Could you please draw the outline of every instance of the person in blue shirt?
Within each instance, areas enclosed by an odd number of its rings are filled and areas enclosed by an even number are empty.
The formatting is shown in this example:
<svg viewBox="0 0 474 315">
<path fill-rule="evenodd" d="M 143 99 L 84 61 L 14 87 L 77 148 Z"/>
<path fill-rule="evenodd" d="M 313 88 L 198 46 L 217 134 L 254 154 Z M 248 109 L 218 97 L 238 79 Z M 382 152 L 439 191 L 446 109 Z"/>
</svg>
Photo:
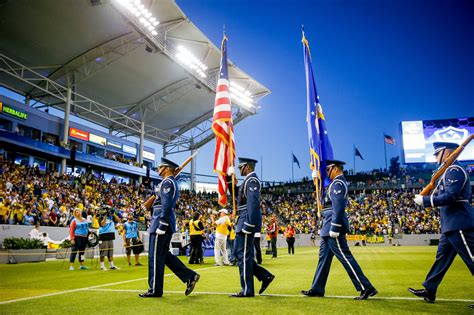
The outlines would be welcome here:
<svg viewBox="0 0 474 315">
<path fill-rule="evenodd" d="M 474 211 L 471 205 L 472 201 L 472 193 L 468 175 L 464 169 L 458 162 L 455 162 L 448 167 L 442 176 L 438 181 L 436 187 L 429 196 L 416 195 L 414 201 L 418 205 L 424 207 L 440 207 L 440 212 L 441 234 L 435 261 L 423 284 L 424 289 L 418 289 L 408 288 L 409 292 L 424 299 L 427 303 L 435 303 L 437 289 L 456 256 L 459 255 L 468 268 L 472 275 L 474 275 Z M 441 165 L 447 160 L 449 156 L 459 145 L 447 142 L 433 142 L 435 156 L 438 164 Z"/>
<path fill-rule="evenodd" d="M 141 252 L 141 247 L 140 249 L 139 242 L 141 241 L 137 226 L 137 222 L 134 221 L 133 213 L 129 213 L 127 216 L 127 222 L 124 223 L 123 227 L 124 231 L 123 236 L 124 242 L 124 246 L 126 250 L 127 260 L 130 267 L 131 265 L 130 257 L 132 250 L 135 256 L 135 266 L 142 266 L 139 261 L 139 256 Z"/>
<path fill-rule="evenodd" d="M 24 215 L 23 224 L 26 225 L 32 225 L 36 224 L 34 222 L 34 217 L 32 215 L 31 211 L 28 210 L 25 216 Z"/>
<path fill-rule="evenodd" d="M 120 221 L 115 212 L 115 210 L 107 206 L 102 206 L 107 209 L 104 214 L 100 217 L 99 222 L 99 244 L 100 262 L 100 266 L 102 271 L 106 271 L 107 269 L 105 266 L 105 257 L 107 256 L 109 263 L 109 268 L 112 270 L 116 270 L 121 269 L 114 265 L 113 256 L 114 249 L 115 231 L 116 233 L 115 223 Z"/>
<path fill-rule="evenodd" d="M 84 264 L 84 255 L 87 244 L 87 241 L 89 230 L 88 222 L 83 218 L 80 209 L 76 208 L 74 211 L 74 218 L 71 223 L 70 228 L 70 240 L 73 245 L 70 257 L 70 266 L 69 270 L 74 270 L 74 263 L 77 253 L 79 256 L 80 269 L 88 269 Z"/>
<path fill-rule="evenodd" d="M 200 277 L 196 272 L 186 267 L 181 260 L 172 254 L 169 250 L 172 236 L 176 231 L 175 205 L 179 197 L 179 190 L 174 175 L 175 170 L 179 166 L 167 158 L 162 158 L 159 166 L 158 173 L 163 179 L 158 190 L 158 195 L 153 205 L 153 210 L 150 227 L 148 231 L 150 236 L 149 240 L 148 271 L 148 283 L 149 287 L 148 291 L 138 295 L 143 298 L 162 297 L 163 293 L 164 271 L 165 265 L 186 285 L 185 296 L 189 295 L 193 290 Z"/>
<path fill-rule="evenodd" d="M 326 285 L 333 257 L 335 256 L 342 264 L 349 276 L 356 290 L 360 291 L 360 295 L 354 299 L 359 300 L 364 300 L 379 293 L 364 274 L 361 268 L 352 254 L 347 244 L 346 235 L 349 231 L 349 222 L 345 211 L 348 201 L 348 186 L 343 174 L 343 168 L 344 162 L 336 160 L 327 160 L 327 173 L 331 183 L 328 188 L 327 193 L 333 206 L 323 209 L 322 215 L 324 219 L 320 235 L 321 239 L 318 264 L 312 284 L 311 289 L 300 291 L 303 295 L 315 297 L 324 297 Z"/>
<path fill-rule="evenodd" d="M 238 217 L 236 226 L 235 253 L 239 268 L 241 291 L 230 296 L 233 297 L 241 298 L 246 297 L 254 297 L 254 275 L 262 284 L 258 294 L 263 293 L 274 279 L 276 277 L 255 261 L 254 247 L 254 237 L 256 232 L 260 232 L 262 227 L 262 215 L 260 205 L 260 194 L 261 184 L 254 170 L 257 160 L 246 158 L 239 158 L 239 167 L 241 175 L 245 177 L 244 181 L 238 188 L 237 210 Z"/>
</svg>

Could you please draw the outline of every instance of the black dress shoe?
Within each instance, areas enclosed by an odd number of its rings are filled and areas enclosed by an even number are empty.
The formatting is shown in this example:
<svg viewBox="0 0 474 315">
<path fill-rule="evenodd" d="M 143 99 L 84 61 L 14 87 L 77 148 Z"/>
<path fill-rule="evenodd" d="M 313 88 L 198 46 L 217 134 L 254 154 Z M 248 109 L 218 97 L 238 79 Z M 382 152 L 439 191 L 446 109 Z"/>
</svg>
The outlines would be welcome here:
<svg viewBox="0 0 474 315">
<path fill-rule="evenodd" d="M 470 308 L 474 308 L 474 304 L 470 304 L 469 306 Z"/>
<path fill-rule="evenodd" d="M 197 274 L 189 280 L 187 282 L 187 287 L 185 291 L 185 295 L 187 296 L 193 291 L 196 284 L 199 280 L 201 275 Z"/>
<path fill-rule="evenodd" d="M 262 294 L 267 288 L 274 279 L 275 277 L 276 276 L 272 275 L 270 276 L 266 279 L 262 280 L 262 285 L 260 291 L 259 289 L 259 294 Z"/>
<path fill-rule="evenodd" d="M 139 294 L 139 297 L 144 298 L 160 297 L 162 296 L 160 295 L 156 295 L 151 292 L 152 291 L 147 291 L 147 292 Z"/>
<path fill-rule="evenodd" d="M 254 297 L 254 295 L 244 295 L 243 292 L 237 292 L 239 293 L 231 294 L 230 297 L 244 298 L 247 297 Z"/>
<path fill-rule="evenodd" d="M 310 289 L 311 290 L 302 290 L 301 293 L 306 296 L 315 297 L 324 297 L 324 294 L 321 294 L 314 291 Z"/>
<path fill-rule="evenodd" d="M 360 296 L 353 298 L 356 300 L 365 300 L 369 298 L 370 297 L 374 296 L 379 293 L 378 292 L 373 286 L 372 288 L 365 290 L 361 291 L 361 292 Z"/>
<path fill-rule="evenodd" d="M 425 289 L 418 289 L 409 288 L 408 291 L 413 294 L 419 297 L 422 297 L 426 302 L 430 303 L 434 303 L 436 298 L 436 294 L 432 293 Z"/>
</svg>

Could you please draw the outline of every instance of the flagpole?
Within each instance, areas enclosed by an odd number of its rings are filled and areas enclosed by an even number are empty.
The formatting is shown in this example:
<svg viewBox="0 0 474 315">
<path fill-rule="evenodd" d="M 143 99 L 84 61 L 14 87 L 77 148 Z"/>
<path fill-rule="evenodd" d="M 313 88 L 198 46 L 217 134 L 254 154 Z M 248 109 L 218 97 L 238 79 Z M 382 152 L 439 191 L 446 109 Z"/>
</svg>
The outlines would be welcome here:
<svg viewBox="0 0 474 315">
<path fill-rule="evenodd" d="M 233 214 L 234 219 L 236 215 L 236 208 L 235 189 L 235 162 L 233 158 L 233 153 L 231 147 L 232 149 L 232 143 L 229 143 L 229 160 L 231 164 L 231 167 L 234 168 L 234 171 L 232 175 L 232 196 Z M 231 142 L 233 138 L 233 132 L 232 128 L 229 128 L 229 133 L 230 137 L 229 138 Z"/>
<path fill-rule="evenodd" d="M 356 173 L 356 155 L 355 148 L 355 144 L 353 144 L 353 159 L 354 165 L 353 163 L 354 167 L 354 173 L 353 175 L 357 174 Z"/>
<path fill-rule="evenodd" d="M 292 170 L 292 182 L 294 182 L 294 172 L 293 168 L 294 164 L 293 157 L 293 152 L 292 154 L 291 160 Z"/>
<path fill-rule="evenodd" d="M 384 140 L 384 148 L 385 164 L 385 168 L 387 171 L 387 158 L 386 147 L 385 132 L 384 134 L 384 138 L 383 136 Z"/>
<path fill-rule="evenodd" d="M 260 175 L 262 183 L 263 181 L 263 156 L 261 156 L 261 174 Z"/>
</svg>

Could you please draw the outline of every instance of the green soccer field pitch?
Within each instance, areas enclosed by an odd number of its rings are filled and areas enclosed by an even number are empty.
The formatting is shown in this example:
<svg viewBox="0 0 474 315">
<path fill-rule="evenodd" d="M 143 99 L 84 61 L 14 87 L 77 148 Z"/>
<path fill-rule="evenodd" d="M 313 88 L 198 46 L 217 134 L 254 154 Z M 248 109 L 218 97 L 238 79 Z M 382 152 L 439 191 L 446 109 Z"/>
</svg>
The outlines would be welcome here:
<svg viewBox="0 0 474 315">
<path fill-rule="evenodd" d="M 127 267 L 124 257 L 116 257 L 116 264 L 122 269 L 115 271 L 99 271 L 94 260 L 86 262 L 91 269 L 68 271 L 68 261 L 58 261 L 13 265 L 0 265 L 0 314 L 22 313 L 83 314 L 93 313 L 138 314 L 264 314 L 329 314 L 362 313 L 378 314 L 419 313 L 474 314 L 467 306 L 474 301 L 474 279 L 461 260 L 457 257 L 439 289 L 436 304 L 428 304 L 406 292 L 409 286 L 419 288 L 435 257 L 436 247 L 356 247 L 351 250 L 365 273 L 379 291 L 377 297 L 364 301 L 356 301 L 352 299 L 357 293 L 341 264 L 334 259 L 327 286 L 325 298 L 311 298 L 300 295 L 300 290 L 309 289 L 315 270 L 319 248 L 296 248 L 296 254 L 288 256 L 283 249 L 279 249 L 280 256 L 275 260 L 265 256 L 263 266 L 276 275 L 275 280 L 267 290 L 266 295 L 248 299 L 237 299 L 228 297 L 229 293 L 238 292 L 240 288 L 237 267 L 215 267 L 212 256 L 207 258 L 202 266 L 191 265 L 202 276 L 194 291 L 188 298 L 184 294 L 185 285 L 171 274 L 165 276 L 165 295 L 160 299 L 141 299 L 136 296 L 147 289 L 147 267 Z M 255 280 L 256 292 L 261 284 Z M 146 257 L 142 257 L 142 262 L 146 262 Z"/>
</svg>

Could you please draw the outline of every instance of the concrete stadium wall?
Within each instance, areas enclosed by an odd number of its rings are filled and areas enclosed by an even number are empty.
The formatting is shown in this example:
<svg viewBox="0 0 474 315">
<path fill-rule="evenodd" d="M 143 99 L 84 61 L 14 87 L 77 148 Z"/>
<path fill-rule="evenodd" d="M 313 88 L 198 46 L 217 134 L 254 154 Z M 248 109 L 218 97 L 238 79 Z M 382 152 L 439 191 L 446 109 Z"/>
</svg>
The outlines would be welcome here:
<svg viewBox="0 0 474 315">
<path fill-rule="evenodd" d="M 3 244 L 4 238 L 15 237 L 20 237 L 27 238 L 30 231 L 34 228 L 33 226 L 13 225 L 0 225 L 0 244 Z M 57 227 L 52 227 L 40 226 L 40 232 L 44 232 L 48 233 L 49 238 L 55 241 L 61 241 L 69 236 L 69 228 Z M 116 238 L 114 242 L 114 254 L 118 255 L 124 253 L 123 248 L 123 238 L 116 233 Z"/>
<path fill-rule="evenodd" d="M 400 235 L 399 237 L 392 240 L 392 244 L 397 244 L 401 246 L 426 246 L 430 245 L 430 240 L 439 240 L 441 234 L 415 234 L 411 235 Z M 295 246 L 314 246 L 310 238 L 310 234 L 296 234 L 295 237 Z M 282 248 L 288 247 L 287 246 L 286 240 L 283 236 L 279 235 L 277 242 L 277 247 Z M 384 243 L 374 244 L 367 244 L 367 246 L 390 246 L 389 241 L 387 236 L 384 236 Z M 268 245 L 266 241 L 263 237 L 261 240 L 261 247 L 264 248 Z M 314 242 L 315 246 L 320 246 L 320 237 L 318 236 Z M 349 241 L 349 246 L 354 246 L 357 241 Z"/>
<path fill-rule="evenodd" d="M 425 246 L 430 245 L 430 240 L 439 240 L 441 234 L 420 234 L 418 235 L 401 235 L 401 238 L 396 238 L 391 242 L 394 244 L 398 244 L 402 246 Z M 34 228 L 32 226 L 12 225 L 0 225 L 0 244 L 3 244 L 3 239 L 10 237 L 28 237 L 28 233 Z M 55 227 L 42 227 L 40 227 L 40 232 L 47 232 L 51 239 L 57 241 L 61 241 L 69 236 L 69 228 Z M 313 244 L 311 241 L 309 234 L 297 234 L 295 237 L 295 246 L 320 246 L 320 239 L 318 236 Z M 119 255 L 124 254 L 123 247 L 123 238 L 117 234 L 114 243 L 114 254 Z M 286 248 L 287 246 L 286 239 L 280 235 L 277 241 L 277 247 L 282 248 Z M 386 242 L 378 244 L 367 244 L 367 246 L 389 246 L 388 236 L 384 236 Z M 146 251 L 148 248 L 148 234 L 142 232 L 142 237 L 144 241 Z M 267 243 L 264 237 L 262 237 L 261 242 L 262 249 L 266 249 Z M 351 240 L 348 244 L 354 246 L 356 242 Z"/>
</svg>

